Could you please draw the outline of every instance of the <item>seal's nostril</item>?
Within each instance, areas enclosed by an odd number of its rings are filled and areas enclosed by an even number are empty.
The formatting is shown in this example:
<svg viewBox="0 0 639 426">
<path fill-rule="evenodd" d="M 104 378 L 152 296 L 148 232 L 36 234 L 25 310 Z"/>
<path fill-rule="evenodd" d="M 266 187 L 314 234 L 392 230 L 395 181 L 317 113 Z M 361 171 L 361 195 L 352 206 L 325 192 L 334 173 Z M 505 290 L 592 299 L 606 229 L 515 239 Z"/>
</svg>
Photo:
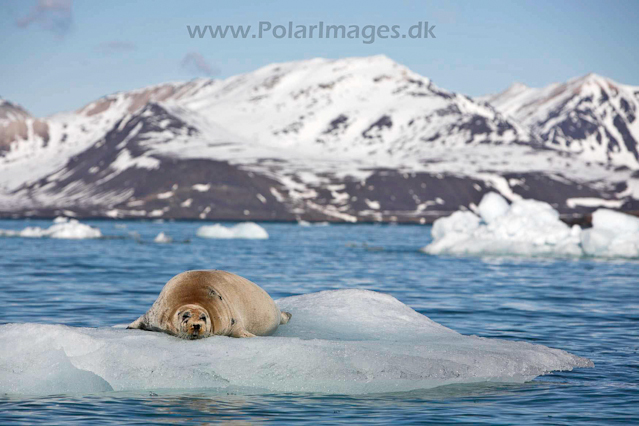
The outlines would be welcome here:
<svg viewBox="0 0 639 426">
<path fill-rule="evenodd" d="M 196 329 L 196 331 L 200 329 L 201 325 L 200 327 L 200 324 L 194 324 L 193 327 L 195 331 Z"/>
</svg>

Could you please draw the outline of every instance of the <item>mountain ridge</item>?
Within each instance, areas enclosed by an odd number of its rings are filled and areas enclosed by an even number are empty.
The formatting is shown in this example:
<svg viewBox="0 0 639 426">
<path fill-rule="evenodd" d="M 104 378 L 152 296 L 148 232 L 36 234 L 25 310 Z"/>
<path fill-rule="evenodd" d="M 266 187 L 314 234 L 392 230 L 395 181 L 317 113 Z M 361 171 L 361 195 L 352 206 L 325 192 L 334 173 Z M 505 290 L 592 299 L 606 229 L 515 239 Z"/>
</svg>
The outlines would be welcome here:
<svg viewBox="0 0 639 426">
<path fill-rule="evenodd" d="M 461 208 L 472 208 L 487 191 L 496 190 L 511 200 L 524 196 L 548 200 L 566 214 L 585 214 L 599 201 L 619 200 L 624 209 L 636 208 L 635 177 L 631 169 L 584 161 L 579 155 L 555 147 L 498 107 L 443 89 L 385 56 L 331 60 L 317 59 L 268 65 L 255 71 L 220 80 L 206 79 L 168 83 L 107 95 L 73 112 L 56 114 L 46 119 L 49 136 L 47 142 L 36 134 L 15 142 L 0 157 L 0 215 L 39 216 L 65 211 L 79 216 L 262 220 L 400 221 L 424 223 Z"/>
<path fill-rule="evenodd" d="M 547 145 L 555 149 L 576 153 L 590 161 L 607 162 L 613 165 L 639 169 L 639 121 L 637 117 L 639 106 L 639 88 L 618 83 L 613 80 L 593 73 L 573 78 L 563 83 L 554 83 L 542 88 L 530 88 L 524 85 L 512 86 L 498 94 L 485 96 L 480 99 L 491 104 L 505 115 L 514 119 L 526 127 Z"/>
</svg>

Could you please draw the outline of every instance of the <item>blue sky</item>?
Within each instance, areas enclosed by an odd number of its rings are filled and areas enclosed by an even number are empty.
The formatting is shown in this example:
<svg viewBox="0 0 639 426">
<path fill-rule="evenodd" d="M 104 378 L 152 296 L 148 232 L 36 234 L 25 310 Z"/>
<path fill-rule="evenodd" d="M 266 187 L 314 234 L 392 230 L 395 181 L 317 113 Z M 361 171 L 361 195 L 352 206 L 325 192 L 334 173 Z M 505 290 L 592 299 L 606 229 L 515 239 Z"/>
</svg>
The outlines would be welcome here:
<svg viewBox="0 0 639 426">
<path fill-rule="evenodd" d="M 473 96 L 499 91 L 516 81 L 535 87 L 593 72 L 609 77 L 622 83 L 639 86 L 639 1 L 437 1 L 332 1 L 312 2 L 290 1 L 147 1 L 0 0 L 0 97 L 20 104 L 37 116 L 78 108 L 103 95 L 168 81 L 187 80 L 201 76 L 224 77 L 253 70 L 268 63 L 322 57 L 334 58 L 383 54 L 430 78 L 440 87 Z M 234 39 L 189 38 L 187 25 L 250 25 L 255 29 L 260 21 L 270 21 L 274 24 L 314 25 L 320 21 L 337 25 L 400 25 L 402 32 L 421 20 L 435 26 L 436 39 L 379 39 L 370 44 L 350 39 Z"/>
</svg>

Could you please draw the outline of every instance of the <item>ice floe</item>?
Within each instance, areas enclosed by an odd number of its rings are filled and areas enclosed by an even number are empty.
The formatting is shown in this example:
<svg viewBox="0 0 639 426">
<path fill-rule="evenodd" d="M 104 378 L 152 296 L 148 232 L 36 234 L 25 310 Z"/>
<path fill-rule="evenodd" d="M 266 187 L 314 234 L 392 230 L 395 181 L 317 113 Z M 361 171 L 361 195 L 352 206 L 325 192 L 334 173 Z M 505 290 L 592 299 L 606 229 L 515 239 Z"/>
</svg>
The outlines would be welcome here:
<svg viewBox="0 0 639 426">
<path fill-rule="evenodd" d="M 197 230 L 196 235 L 201 238 L 224 239 L 268 239 L 269 235 L 265 229 L 257 224 L 252 222 L 244 222 L 230 227 L 226 227 L 218 224 L 202 226 Z"/>
<path fill-rule="evenodd" d="M 447 217 L 436 220 L 431 232 L 434 241 L 421 250 L 430 254 L 483 255 L 547 255 L 570 256 L 624 257 L 628 258 L 639 257 L 639 218 L 606 209 L 599 209 L 593 215 L 593 228 L 582 229 L 577 225 L 570 227 L 560 220 L 558 212 L 545 202 L 533 200 L 515 200 L 510 206 L 504 198 L 493 192 L 484 196 L 477 208 L 477 214 L 469 211 L 458 211 Z"/>
<path fill-rule="evenodd" d="M 529 343 L 465 336 L 434 322 L 388 295 L 364 290 L 334 290 L 278 300 L 279 306 L 293 314 L 292 321 L 279 328 L 275 336 L 243 339 L 216 337 L 195 341 L 185 341 L 165 334 L 117 328 L 78 328 L 59 325 L 27 324 L 0 325 L 0 393 L 38 394 L 177 389 L 204 389 L 258 392 L 313 392 L 351 394 L 406 391 L 436 387 L 441 385 L 486 382 L 523 383 L 547 372 L 594 366 L 591 361 L 563 351 Z"/>
<path fill-rule="evenodd" d="M 581 245 L 585 254 L 590 256 L 609 257 L 635 258 L 639 257 L 639 218 L 618 212 L 604 209 L 599 209 L 593 213 L 592 222 L 594 227 L 584 230 L 581 235 Z"/>
<path fill-rule="evenodd" d="M 305 227 L 318 226 L 328 226 L 331 224 L 330 223 L 325 221 L 323 222 L 316 222 L 312 223 L 304 220 L 298 220 L 297 222 L 299 226 Z"/>
<path fill-rule="evenodd" d="M 38 238 L 73 239 L 88 239 L 101 238 L 102 234 L 100 230 L 79 222 L 78 220 L 59 217 L 53 220 L 54 224 L 48 228 L 34 227 L 27 227 L 20 231 L 12 230 L 0 229 L 0 236 L 11 237 Z"/>
</svg>

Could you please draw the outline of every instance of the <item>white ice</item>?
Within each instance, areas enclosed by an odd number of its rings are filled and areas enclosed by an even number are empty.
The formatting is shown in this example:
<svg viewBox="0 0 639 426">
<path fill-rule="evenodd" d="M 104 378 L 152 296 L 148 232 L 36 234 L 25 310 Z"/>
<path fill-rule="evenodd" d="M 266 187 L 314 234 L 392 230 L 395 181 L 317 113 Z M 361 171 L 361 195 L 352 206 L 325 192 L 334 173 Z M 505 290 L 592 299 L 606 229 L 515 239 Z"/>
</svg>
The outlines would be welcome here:
<svg viewBox="0 0 639 426">
<path fill-rule="evenodd" d="M 157 243 L 164 244 L 173 242 L 173 239 L 168 235 L 163 232 L 161 232 L 154 238 L 154 242 Z"/>
<path fill-rule="evenodd" d="M 27 227 L 20 231 L 0 229 L 0 236 L 11 237 L 38 238 L 73 239 L 88 239 L 101 238 L 102 234 L 100 230 L 79 222 L 78 220 L 58 217 L 54 220 L 54 224 L 48 228 L 34 227 Z"/>
<path fill-rule="evenodd" d="M 273 392 L 311 392 L 352 394 L 405 391 L 435 387 L 440 385 L 485 382 L 523 383 L 547 372 L 594 366 L 590 360 L 540 345 L 461 335 L 434 322 L 388 295 L 364 290 L 336 290 L 286 298 L 278 301 L 280 308 L 293 314 L 291 322 L 280 327 L 274 336 L 242 339 L 216 337 L 195 341 L 185 341 L 165 334 L 117 328 L 77 328 L 58 325 L 12 324 L 0 326 L 0 393 L 36 394 L 183 389 L 209 389 L 222 391 Z"/>
<path fill-rule="evenodd" d="M 269 235 L 265 229 L 253 222 L 244 222 L 231 227 L 226 227 L 218 224 L 202 226 L 197 230 L 196 235 L 201 238 L 224 239 L 268 239 Z"/>
<path fill-rule="evenodd" d="M 325 221 L 321 222 L 316 222 L 312 223 L 304 220 L 298 220 L 298 225 L 303 227 L 318 226 L 328 226 L 331 224 L 330 223 Z"/>
<path fill-rule="evenodd" d="M 591 256 L 608 257 L 639 258 L 639 218 L 611 210 L 599 209 L 593 213 L 593 227 L 582 232 L 581 237 L 581 244 L 585 254 Z"/>
<path fill-rule="evenodd" d="M 507 213 L 510 207 L 507 201 L 499 194 L 492 192 L 485 195 L 482 199 L 477 208 L 480 218 L 486 223 L 494 222 L 497 218 L 501 217 Z"/>
<path fill-rule="evenodd" d="M 558 212 L 545 202 L 533 200 L 514 200 L 510 206 L 505 199 L 496 193 L 489 193 L 484 196 L 477 208 L 478 215 L 468 211 L 458 211 L 447 217 L 436 220 L 431 232 L 434 241 L 421 250 L 430 254 L 513 255 L 538 255 L 620 257 L 630 258 L 639 257 L 639 218 L 622 213 L 604 209 L 597 210 L 593 215 L 593 227 L 583 230 L 577 225 L 570 227 L 560 220 Z"/>
</svg>

